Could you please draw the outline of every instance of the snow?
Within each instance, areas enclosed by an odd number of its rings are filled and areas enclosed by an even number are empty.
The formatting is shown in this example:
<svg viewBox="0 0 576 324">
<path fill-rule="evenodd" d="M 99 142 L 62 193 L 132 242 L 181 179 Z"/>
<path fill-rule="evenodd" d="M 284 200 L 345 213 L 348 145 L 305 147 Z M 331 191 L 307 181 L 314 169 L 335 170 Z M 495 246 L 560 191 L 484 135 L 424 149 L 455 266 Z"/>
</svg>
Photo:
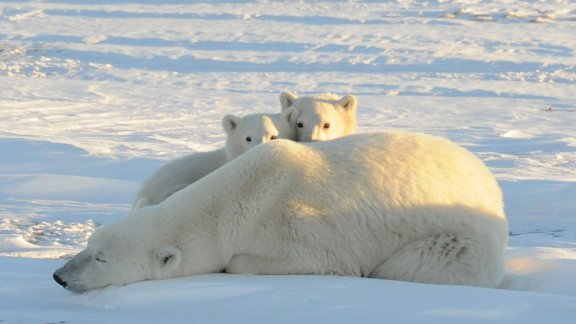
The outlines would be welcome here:
<svg viewBox="0 0 576 324">
<path fill-rule="evenodd" d="M 153 1 L 48 0 L 44 1 L 2 1 L 0 13 L 0 321 L 8 323 L 87 322 L 355 322 L 572 322 L 576 314 L 576 108 L 573 97 L 576 80 L 576 2 L 566 0 L 323 1 Z M 51 281 L 52 272 L 85 245 L 93 229 L 126 215 L 139 184 L 165 161 L 190 153 L 221 148 L 225 137 L 219 122 L 224 115 L 279 111 L 278 94 L 287 89 L 303 95 L 326 92 L 357 95 L 359 102 L 359 132 L 395 129 L 423 132 L 446 137 L 472 150 L 492 169 L 503 189 L 510 228 L 506 278 L 499 289 L 429 285 L 373 279 L 311 276 L 240 276 L 216 274 L 106 288 L 80 295 L 70 293 Z"/>
</svg>

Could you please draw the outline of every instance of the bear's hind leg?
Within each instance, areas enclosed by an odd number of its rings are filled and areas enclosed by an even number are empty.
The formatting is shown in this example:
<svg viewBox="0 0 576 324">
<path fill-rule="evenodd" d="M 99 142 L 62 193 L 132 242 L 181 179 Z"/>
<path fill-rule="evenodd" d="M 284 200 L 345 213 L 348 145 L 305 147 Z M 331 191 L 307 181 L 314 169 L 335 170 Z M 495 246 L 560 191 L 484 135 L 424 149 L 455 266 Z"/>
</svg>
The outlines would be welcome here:
<svg viewBox="0 0 576 324">
<path fill-rule="evenodd" d="M 499 285 L 498 278 L 499 274 L 492 273 L 494 260 L 489 260 L 490 253 L 486 253 L 482 246 L 466 235 L 453 233 L 445 233 L 421 238 L 405 245 L 372 271 L 369 276 L 379 278 L 426 283 L 466 285 L 493 287 Z"/>
</svg>

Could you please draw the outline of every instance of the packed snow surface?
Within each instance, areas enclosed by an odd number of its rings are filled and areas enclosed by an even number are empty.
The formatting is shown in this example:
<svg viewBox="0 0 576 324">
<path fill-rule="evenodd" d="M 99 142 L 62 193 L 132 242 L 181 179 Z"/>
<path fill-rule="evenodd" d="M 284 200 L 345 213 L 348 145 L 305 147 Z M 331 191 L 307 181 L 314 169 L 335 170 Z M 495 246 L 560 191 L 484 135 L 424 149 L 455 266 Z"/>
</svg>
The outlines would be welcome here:
<svg viewBox="0 0 576 324">
<path fill-rule="evenodd" d="M 576 313 L 576 32 L 576 2 L 567 0 L 321 1 L 206 1 L 87 0 L 3 1 L 0 7 L 0 323 L 124 322 L 300 322 L 321 323 L 384 322 L 472 322 L 573 323 Z M 301 95 L 329 92 L 359 97 L 359 132 L 399 129 L 444 136 L 472 150 L 492 169 L 504 191 L 510 230 L 506 278 L 499 289 L 430 285 L 373 279 L 311 276 L 240 276 L 216 274 L 106 288 L 76 296 L 51 281 L 52 272 L 84 247 L 92 231 L 125 215 L 141 182 L 166 161 L 190 153 L 221 148 L 225 138 L 220 122 L 223 115 L 279 111 L 278 93 L 289 89 Z"/>
</svg>

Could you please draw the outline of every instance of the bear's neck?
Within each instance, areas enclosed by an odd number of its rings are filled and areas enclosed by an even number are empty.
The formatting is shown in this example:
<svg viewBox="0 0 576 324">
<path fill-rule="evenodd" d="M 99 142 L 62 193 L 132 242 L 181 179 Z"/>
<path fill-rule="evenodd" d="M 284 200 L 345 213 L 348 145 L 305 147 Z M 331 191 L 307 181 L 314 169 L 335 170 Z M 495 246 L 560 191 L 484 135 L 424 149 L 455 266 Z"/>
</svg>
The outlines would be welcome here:
<svg viewBox="0 0 576 324">
<path fill-rule="evenodd" d="M 271 164 L 259 159 L 250 158 L 243 154 L 215 171 L 173 195 L 158 205 L 160 218 L 156 221 L 158 227 L 165 228 L 162 232 L 167 233 L 183 249 L 193 248 L 189 251 L 183 251 L 183 255 L 193 255 L 197 259 L 204 259 L 202 269 L 185 270 L 186 275 L 221 271 L 241 244 L 240 240 L 254 225 L 258 220 L 251 216 L 255 214 L 255 209 L 265 208 L 274 202 L 262 200 L 265 187 L 261 182 L 275 177 L 267 177 L 265 173 L 276 172 Z M 195 261 L 193 266 L 197 267 L 199 262 Z M 242 226 L 237 225 L 241 220 Z"/>
</svg>

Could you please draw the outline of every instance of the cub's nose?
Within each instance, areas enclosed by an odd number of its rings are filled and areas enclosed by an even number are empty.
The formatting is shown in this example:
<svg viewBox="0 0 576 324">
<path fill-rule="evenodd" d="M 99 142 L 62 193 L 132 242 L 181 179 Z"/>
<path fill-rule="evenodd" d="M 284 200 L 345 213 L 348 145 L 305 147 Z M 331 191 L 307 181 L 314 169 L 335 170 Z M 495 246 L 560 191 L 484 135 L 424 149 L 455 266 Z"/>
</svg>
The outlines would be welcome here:
<svg viewBox="0 0 576 324">
<path fill-rule="evenodd" d="M 67 282 L 63 280 L 58 276 L 57 272 L 56 271 L 53 275 L 53 279 L 60 285 L 65 288 L 67 288 Z"/>
</svg>

